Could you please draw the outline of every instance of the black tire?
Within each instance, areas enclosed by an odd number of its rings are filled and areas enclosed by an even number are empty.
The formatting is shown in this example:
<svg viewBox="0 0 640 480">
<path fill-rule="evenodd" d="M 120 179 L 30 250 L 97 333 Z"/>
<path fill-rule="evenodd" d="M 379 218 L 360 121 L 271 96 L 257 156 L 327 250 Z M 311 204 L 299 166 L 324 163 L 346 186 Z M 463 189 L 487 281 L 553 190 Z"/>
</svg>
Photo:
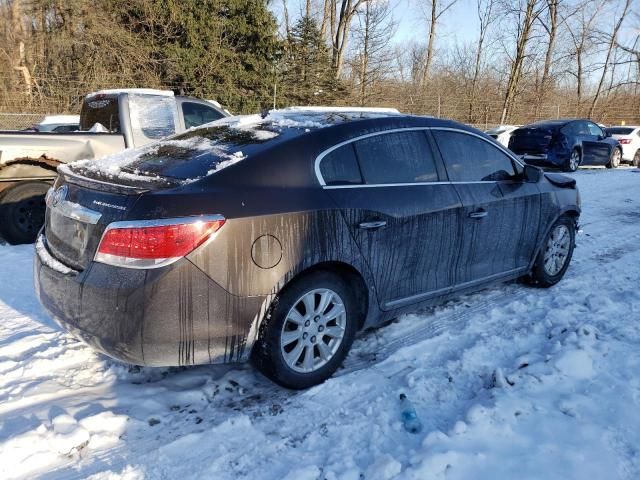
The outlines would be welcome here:
<svg viewBox="0 0 640 480">
<path fill-rule="evenodd" d="M 575 172 L 582 163 L 582 154 L 579 148 L 574 148 L 571 153 L 566 165 L 565 166 L 564 170 L 568 172 Z M 577 163 L 575 160 L 577 157 Z"/>
<path fill-rule="evenodd" d="M 537 256 L 531 273 L 529 279 L 529 283 L 536 286 L 546 288 L 553 286 L 561 280 L 570 264 L 575 246 L 576 223 L 573 218 L 566 216 L 562 216 L 556 221 L 547 234 L 544 239 Z M 567 227 L 570 236 L 570 240 L 568 252 L 562 268 L 556 274 L 550 274 L 545 267 L 545 254 L 549 246 L 551 237 L 555 229 L 562 225 Z"/>
<path fill-rule="evenodd" d="M 620 148 L 616 147 L 612 150 L 612 152 L 609 161 L 606 166 L 607 168 L 612 169 L 619 167 L 622 160 L 622 152 Z"/>
<path fill-rule="evenodd" d="M 640 167 L 640 149 L 636 151 L 634 156 L 632 162 L 631 161 L 632 166 L 636 167 Z"/>
<path fill-rule="evenodd" d="M 284 387 L 292 389 L 304 389 L 321 383 L 331 376 L 342 363 L 352 345 L 359 324 L 357 303 L 353 292 L 345 280 L 339 276 L 328 271 L 318 271 L 302 277 L 286 287 L 274 300 L 260 328 L 259 337 L 252 351 L 252 361 L 256 368 L 273 381 Z M 325 365 L 312 372 L 304 373 L 296 371 L 288 365 L 283 355 L 281 345 L 281 337 L 285 320 L 289 312 L 307 292 L 323 288 L 328 289 L 338 294 L 344 306 L 346 313 L 346 323 L 342 340 L 334 354 Z"/>
<path fill-rule="evenodd" d="M 43 182 L 22 182 L 4 192 L 0 200 L 0 235 L 11 244 L 18 244 L 33 243 L 44 222 L 45 214 L 45 195 L 50 185 Z"/>
</svg>

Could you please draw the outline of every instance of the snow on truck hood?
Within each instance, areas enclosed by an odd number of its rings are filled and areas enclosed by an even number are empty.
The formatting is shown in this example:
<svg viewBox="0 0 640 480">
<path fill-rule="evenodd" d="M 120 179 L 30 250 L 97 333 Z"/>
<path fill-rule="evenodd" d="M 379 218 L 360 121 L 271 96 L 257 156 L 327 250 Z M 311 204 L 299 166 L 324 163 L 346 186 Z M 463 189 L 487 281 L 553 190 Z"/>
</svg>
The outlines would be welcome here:
<svg viewBox="0 0 640 480">
<path fill-rule="evenodd" d="M 235 164 L 262 149 L 267 142 L 273 142 L 286 133 L 287 137 L 297 136 L 316 129 L 355 120 L 400 115 L 396 109 L 353 108 L 343 107 L 292 107 L 286 109 L 274 110 L 263 116 L 258 114 L 229 117 L 196 127 L 137 149 L 130 149 L 95 160 L 81 160 L 60 168 L 63 172 L 67 169 L 92 178 L 129 183 L 139 181 L 163 182 L 174 185 L 176 181 L 184 183 L 195 181 Z"/>
</svg>

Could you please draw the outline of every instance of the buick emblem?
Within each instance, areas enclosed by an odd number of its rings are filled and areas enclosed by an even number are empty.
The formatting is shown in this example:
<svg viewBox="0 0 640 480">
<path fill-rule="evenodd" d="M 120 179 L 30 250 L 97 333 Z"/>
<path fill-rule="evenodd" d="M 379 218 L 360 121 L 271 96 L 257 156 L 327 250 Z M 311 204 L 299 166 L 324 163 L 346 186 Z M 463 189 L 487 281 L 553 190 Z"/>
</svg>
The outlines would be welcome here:
<svg viewBox="0 0 640 480">
<path fill-rule="evenodd" d="M 51 206 L 54 207 L 58 205 L 59 203 L 65 199 L 68 191 L 68 187 L 67 185 L 63 185 L 63 186 L 54 191 L 51 197 Z"/>
</svg>

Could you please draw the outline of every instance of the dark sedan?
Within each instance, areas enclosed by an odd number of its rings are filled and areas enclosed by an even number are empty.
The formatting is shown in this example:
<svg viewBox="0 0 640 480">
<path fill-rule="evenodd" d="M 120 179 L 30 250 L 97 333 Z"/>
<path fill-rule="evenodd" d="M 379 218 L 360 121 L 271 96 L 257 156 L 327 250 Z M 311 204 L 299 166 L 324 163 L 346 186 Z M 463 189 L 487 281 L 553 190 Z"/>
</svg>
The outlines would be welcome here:
<svg viewBox="0 0 640 480">
<path fill-rule="evenodd" d="M 582 165 L 603 165 L 609 168 L 615 168 L 619 166 L 622 158 L 622 150 L 620 144 L 603 130 L 600 126 L 588 120 L 563 119 L 543 121 L 527 125 L 514 131 L 509 142 L 509 149 L 521 157 L 527 163 L 540 166 L 556 168 L 572 172 Z"/>
<path fill-rule="evenodd" d="M 294 109 L 218 121 L 133 152 L 99 161 L 62 166 L 58 180 L 48 196 L 45 229 L 37 241 L 34 272 L 39 300 L 62 326 L 106 354 L 129 363 L 157 366 L 233 362 L 250 360 L 271 379 L 289 388 L 303 388 L 322 382 L 336 370 L 348 352 L 357 331 L 492 283 L 524 277 L 537 286 L 548 287 L 561 280 L 570 263 L 581 202 L 574 180 L 524 165 L 510 152 L 476 129 L 450 121 L 401 115 L 391 112 Z"/>
</svg>

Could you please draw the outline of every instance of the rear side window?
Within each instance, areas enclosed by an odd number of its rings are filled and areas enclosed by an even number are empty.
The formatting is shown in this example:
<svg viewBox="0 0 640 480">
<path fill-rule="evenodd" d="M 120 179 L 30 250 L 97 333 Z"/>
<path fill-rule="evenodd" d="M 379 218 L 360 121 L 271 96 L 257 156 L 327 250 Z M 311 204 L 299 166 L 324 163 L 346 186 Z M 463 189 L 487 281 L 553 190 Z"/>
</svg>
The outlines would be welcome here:
<svg viewBox="0 0 640 480">
<path fill-rule="evenodd" d="M 223 117 L 223 115 L 213 108 L 200 104 L 192 102 L 184 102 L 182 105 L 182 110 L 184 118 L 185 128 L 190 128 L 205 124 L 219 119 Z"/>
<path fill-rule="evenodd" d="M 325 156 L 320 163 L 320 167 L 321 173 L 326 185 L 338 185 L 361 184 L 362 180 L 361 174 L 355 154 L 353 144 L 350 143 L 334 150 Z"/>
<path fill-rule="evenodd" d="M 515 170 L 511 158 L 499 149 L 488 142 L 468 134 L 442 130 L 433 130 L 433 134 L 436 139 L 438 146 L 442 155 L 451 181 L 460 182 L 489 181 L 508 180 L 514 176 Z"/>
<path fill-rule="evenodd" d="M 354 143 L 355 148 L 365 183 L 370 184 L 410 183 L 438 181 L 438 177 L 435 163 L 430 146 L 423 131 L 406 131 L 381 134 L 359 140 Z"/>
</svg>

